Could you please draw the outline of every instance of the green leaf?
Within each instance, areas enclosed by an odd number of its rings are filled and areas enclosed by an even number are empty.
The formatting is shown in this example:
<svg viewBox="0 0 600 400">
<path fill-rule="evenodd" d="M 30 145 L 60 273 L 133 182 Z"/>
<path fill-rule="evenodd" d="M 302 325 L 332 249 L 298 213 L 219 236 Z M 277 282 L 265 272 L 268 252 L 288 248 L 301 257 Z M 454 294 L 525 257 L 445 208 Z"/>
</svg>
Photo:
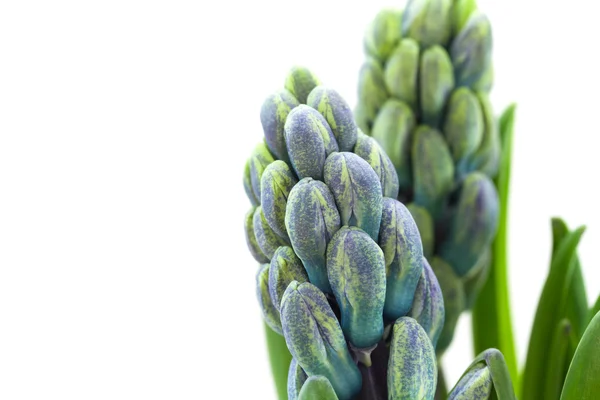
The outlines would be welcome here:
<svg viewBox="0 0 600 400">
<path fill-rule="evenodd" d="M 574 352 L 577 345 L 577 339 L 574 334 L 570 321 L 567 319 L 562 319 L 556 328 L 554 333 L 550 350 L 548 362 L 546 366 L 545 385 L 545 390 L 543 398 L 546 400 L 559 400 L 564 381 L 566 375 Z"/>
<path fill-rule="evenodd" d="M 279 400 L 287 400 L 287 376 L 292 357 L 287 347 L 284 337 L 275 332 L 265 324 L 265 329 L 267 346 L 271 368 Z"/>
<path fill-rule="evenodd" d="M 597 399 L 600 392 L 600 339 L 600 313 L 597 313 L 590 323 L 583 336 L 578 346 L 568 372 L 561 396 L 561 400 L 588 400 Z"/>
<path fill-rule="evenodd" d="M 566 302 L 565 297 L 568 293 L 568 288 L 575 268 L 576 250 L 585 228 L 581 227 L 566 235 L 558 247 L 552 259 L 550 271 L 542 292 L 536 313 L 530 339 L 525 369 L 523 377 L 522 400 L 539 399 L 539 391 L 545 384 L 545 369 L 540 367 L 548 365 L 550 355 L 548 350 L 551 346 L 551 337 L 549 333 L 554 331 L 566 312 Z"/>
<path fill-rule="evenodd" d="M 503 354 L 510 374 L 517 384 L 517 363 L 510 310 L 507 269 L 508 270 L 507 247 L 509 185 L 510 181 L 514 118 L 516 107 L 513 103 L 503 114 L 500 119 L 500 138 L 502 145 L 502 152 L 499 171 L 495 181 L 498 191 L 500 202 L 499 226 L 497 235 L 492 246 L 492 265 L 488 279 L 481 291 L 472 311 L 473 323 L 472 322 L 475 353 L 478 354 L 488 348 L 498 348 Z"/>
<path fill-rule="evenodd" d="M 589 311 L 588 316 L 588 324 L 590 323 L 593 318 L 600 310 L 600 296 L 599 296 L 594 305 Z"/>
<path fill-rule="evenodd" d="M 302 387 L 302 388 L 299 394 L 299 400 L 339 400 L 331 384 L 328 379 L 323 376 L 317 375 L 315 376 L 309 377 Z"/>
</svg>

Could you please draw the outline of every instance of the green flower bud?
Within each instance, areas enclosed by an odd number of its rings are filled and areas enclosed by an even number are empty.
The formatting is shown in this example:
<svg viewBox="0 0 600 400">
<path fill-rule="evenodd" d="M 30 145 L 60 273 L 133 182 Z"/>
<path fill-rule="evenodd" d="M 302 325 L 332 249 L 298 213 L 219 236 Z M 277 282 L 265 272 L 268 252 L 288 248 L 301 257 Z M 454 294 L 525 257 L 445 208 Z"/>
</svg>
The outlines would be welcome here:
<svg viewBox="0 0 600 400">
<path fill-rule="evenodd" d="M 289 369 L 288 373 L 287 388 L 288 400 L 298 400 L 298 397 L 303 384 L 304 384 L 308 377 L 297 362 L 295 358 L 292 358 Z"/>
<path fill-rule="evenodd" d="M 378 240 L 382 208 L 382 191 L 379 179 L 372 167 L 364 160 L 354 153 L 342 152 L 333 154 L 327 158 L 325 165 L 325 182 L 331 190 L 340 213 L 342 225 L 357 226 L 366 232 L 374 240 Z"/>
<path fill-rule="evenodd" d="M 491 249 L 489 246 L 481 255 L 473 268 L 468 272 L 466 276 L 462 278 L 466 297 L 465 300 L 465 309 L 471 309 L 477 299 L 478 294 L 479 294 L 486 282 L 490 272 L 492 259 L 491 254 Z"/>
<path fill-rule="evenodd" d="M 284 336 L 288 347 L 292 355 L 308 376 L 321 375 L 328 379 L 340 400 L 350 400 L 359 392 L 362 384 L 362 377 L 348 350 L 344 336 L 338 321 L 325 296 L 317 287 L 308 282 L 300 284 L 294 281 L 289 285 L 284 294 L 281 305 L 281 318 Z"/>
<path fill-rule="evenodd" d="M 450 53 L 455 70 L 456 86 L 470 86 L 477 82 L 486 71 L 491 62 L 492 42 L 491 24 L 484 14 L 474 11 L 464 27 L 455 38 L 450 48 Z"/>
<path fill-rule="evenodd" d="M 404 103 L 394 99 L 389 99 L 383 106 L 374 122 L 372 132 L 372 137 L 377 140 L 388 155 L 396 170 L 399 182 L 399 187 L 404 190 L 412 185 L 410 157 L 411 134 L 416 124 L 416 119 L 414 114 L 410 107 Z"/>
<path fill-rule="evenodd" d="M 455 0 L 452 11 L 452 21 L 453 35 L 456 36 L 463 29 L 473 12 L 477 9 L 476 0 Z"/>
<path fill-rule="evenodd" d="M 388 400 L 406 400 L 421 399 L 432 400 L 435 394 L 437 382 L 437 368 L 435 350 L 425 331 L 415 320 L 409 317 L 403 317 L 394 322 L 387 376 L 388 394 Z"/>
<path fill-rule="evenodd" d="M 249 160 L 250 178 L 254 195 L 260 205 L 261 187 L 260 187 L 262 175 L 267 166 L 275 160 L 269 151 L 265 143 L 263 142 L 256 146 Z"/>
<path fill-rule="evenodd" d="M 402 14 L 400 10 L 384 9 L 378 13 L 370 25 L 365 35 L 364 47 L 367 54 L 383 62 L 387 59 L 396 46 L 401 37 L 401 28 Z"/>
<path fill-rule="evenodd" d="M 309 69 L 302 67 L 293 67 L 287 77 L 285 83 L 285 89 L 292 93 L 301 104 L 306 104 L 309 93 L 317 86 L 321 83 L 319 80 Z"/>
<path fill-rule="evenodd" d="M 445 316 L 443 296 L 438 281 L 429 264 L 425 258 L 423 258 L 423 271 L 418 283 L 414 298 L 413 305 L 408 315 L 416 320 L 423 328 L 428 335 L 435 349 L 443 327 Z"/>
<path fill-rule="evenodd" d="M 383 252 L 367 233 L 356 227 L 342 227 L 333 237 L 328 247 L 327 254 L 327 267 L 329 280 L 341 312 L 341 321 L 343 332 L 353 346 L 362 349 L 374 346 L 381 340 L 383 333 L 383 322 L 382 313 L 386 295 L 386 287 L 385 264 Z"/>
<path fill-rule="evenodd" d="M 299 104 L 296 98 L 288 91 L 284 89 L 269 96 L 264 102 L 261 109 L 260 116 L 266 142 L 269 149 L 277 158 L 289 162 L 284 135 L 284 125 L 290 111 Z"/>
<path fill-rule="evenodd" d="M 476 152 L 471 156 L 470 167 L 470 171 L 478 170 L 491 177 L 495 176 L 499 167 L 500 156 L 501 148 L 499 135 L 491 104 L 487 95 L 480 92 L 477 95 L 480 102 L 484 120 L 484 128 L 483 137 L 480 145 Z"/>
<path fill-rule="evenodd" d="M 403 35 L 415 39 L 421 46 L 426 47 L 437 45 L 445 46 L 448 42 L 452 33 L 451 18 L 452 0 L 409 0 L 403 17 L 402 26 L 402 31 Z"/>
<path fill-rule="evenodd" d="M 381 184 L 383 197 L 388 197 L 397 198 L 399 190 L 398 177 L 394 166 L 386 153 L 376 140 L 359 131 L 358 139 L 354 148 L 354 153 L 366 161 L 373 169 L 379 178 Z"/>
<path fill-rule="evenodd" d="M 420 48 L 417 42 L 412 39 L 403 39 L 391 55 L 386 64 L 384 75 L 387 88 L 392 96 L 408 104 L 413 110 L 417 110 L 418 90 L 418 78 L 420 54 Z"/>
<path fill-rule="evenodd" d="M 292 110 L 289 115 L 285 124 L 285 138 L 289 156 L 293 167 L 300 179 L 310 177 L 314 179 L 323 180 L 323 169 L 326 159 L 329 154 L 338 150 L 338 145 L 328 124 L 322 115 L 314 109 L 305 105 L 300 105 Z"/>
<path fill-rule="evenodd" d="M 262 207 L 260 206 L 256 208 L 253 217 L 253 223 L 254 233 L 257 242 L 263 254 L 270 260 L 278 247 L 288 245 L 289 243 L 275 233 L 269 225 L 265 217 Z"/>
<path fill-rule="evenodd" d="M 494 71 L 493 64 L 491 61 L 484 73 L 483 73 L 479 79 L 472 84 L 472 89 L 478 92 L 482 92 L 488 94 L 491 90 L 493 85 L 494 79 Z"/>
<path fill-rule="evenodd" d="M 440 246 L 439 255 L 451 265 L 459 276 L 463 277 L 471 270 L 481 255 L 488 247 L 495 236 L 498 224 L 499 200 L 494 184 L 486 175 L 478 172 L 472 172 L 464 181 L 460 193 L 456 211 L 450 222 L 450 232 L 447 238 Z"/>
<path fill-rule="evenodd" d="M 314 109 L 318 110 L 325 119 L 330 127 L 341 151 L 352 151 L 356 142 L 358 129 L 354 119 L 352 111 L 347 103 L 335 90 L 322 86 L 317 86 L 308 97 L 307 104 Z"/>
<path fill-rule="evenodd" d="M 305 178 L 300 181 L 292 190 L 288 198 L 285 221 L 287 230 L 294 250 L 303 263 L 311 282 L 324 292 L 331 292 L 326 269 L 326 248 L 330 240 L 341 226 L 339 213 L 336 207 L 334 197 L 327 186 L 323 182 Z"/>
<path fill-rule="evenodd" d="M 418 228 L 421 239 L 423 254 L 428 260 L 432 257 L 434 249 L 435 237 L 435 232 L 433 219 L 426 209 L 410 202 L 407 206 Z"/>
<path fill-rule="evenodd" d="M 446 203 L 447 197 L 453 189 L 454 183 L 454 166 L 450 152 L 445 141 L 440 133 L 436 130 L 425 126 L 421 126 L 415 131 L 412 152 L 412 157 L 414 178 L 414 199 L 415 203 L 425 208 L 435 220 L 440 216 Z"/>
<path fill-rule="evenodd" d="M 277 311 L 280 310 L 281 299 L 288 285 L 293 281 L 297 281 L 301 283 L 308 281 L 308 276 L 301 261 L 294 252 L 292 248 L 286 246 L 282 246 L 277 249 L 270 263 L 269 284 L 270 296 Z"/>
<path fill-rule="evenodd" d="M 456 386 L 449 395 L 448 399 L 451 400 L 484 400 L 491 399 L 492 391 L 492 377 L 489 369 L 485 363 L 481 362 L 471 367 L 467 373 L 460 379 Z"/>
<path fill-rule="evenodd" d="M 331 384 L 327 378 L 323 376 L 317 375 L 316 376 L 312 376 L 306 380 L 299 394 L 299 400 L 339 400 Z"/>
<path fill-rule="evenodd" d="M 257 275 L 257 296 L 264 320 L 269 327 L 274 331 L 282 335 L 282 327 L 279 313 L 274 307 L 270 296 L 268 283 L 269 277 L 269 271 L 270 267 L 268 263 L 261 266 Z"/>
<path fill-rule="evenodd" d="M 259 245 L 256 237 L 254 231 L 254 227 L 253 218 L 255 214 L 256 208 L 254 207 L 246 214 L 245 221 L 245 234 L 247 246 L 255 260 L 260 263 L 264 264 L 269 262 L 269 260 L 262 251 Z"/>
<path fill-rule="evenodd" d="M 421 59 L 420 78 L 420 101 L 422 118 L 423 122 L 435 128 L 439 127 L 442 120 L 445 107 L 449 96 L 454 87 L 454 73 L 452 63 L 445 49 L 439 46 L 434 46 L 425 50 Z"/>
<path fill-rule="evenodd" d="M 455 273 L 450 265 L 438 257 L 434 257 L 431 263 L 432 269 L 439 283 L 443 295 L 444 311 L 445 315 L 443 327 L 436 347 L 438 354 L 442 354 L 449 346 L 453 338 L 456 325 L 461 314 L 465 309 L 466 305 L 465 292 L 462 281 Z"/>
<path fill-rule="evenodd" d="M 419 231 L 408 209 L 400 202 L 391 198 L 384 198 L 379 243 L 385 257 L 386 279 L 387 286 L 384 313 L 386 320 L 394 320 L 407 314 L 413 303 L 416 288 L 423 271 L 423 255 Z"/>
<path fill-rule="evenodd" d="M 368 124 L 372 124 L 376 117 L 379 110 L 388 98 L 388 94 L 385 85 L 383 70 L 380 64 L 374 59 L 368 58 L 361 68 L 359 76 L 359 86 L 358 90 L 359 102 L 363 108 L 363 112 Z"/>
<path fill-rule="evenodd" d="M 260 205 L 260 198 L 256 197 L 253 190 L 252 185 L 250 166 L 250 160 L 248 160 L 245 165 L 244 170 L 243 183 L 246 194 L 251 203 L 253 207 Z"/>
<path fill-rule="evenodd" d="M 287 199 L 292 188 L 297 182 L 297 180 L 287 163 L 280 160 L 276 160 L 267 167 L 262 175 L 261 184 L 261 194 L 262 206 L 265 217 L 269 225 L 276 234 L 282 238 L 289 241 L 285 225 L 285 218 Z"/>
<path fill-rule="evenodd" d="M 479 148 L 482 140 L 484 129 L 484 123 L 483 116 L 479 101 L 477 97 L 470 89 L 464 87 L 456 89 L 450 98 L 444 126 L 444 133 L 454 160 L 457 165 L 459 175 L 463 175 L 467 173 L 469 157 Z"/>
<path fill-rule="evenodd" d="M 368 119 L 365 108 L 362 103 L 357 105 L 354 111 L 354 118 L 356 122 L 359 129 L 366 134 L 369 135 L 371 134 L 371 127 L 372 121 Z"/>
</svg>

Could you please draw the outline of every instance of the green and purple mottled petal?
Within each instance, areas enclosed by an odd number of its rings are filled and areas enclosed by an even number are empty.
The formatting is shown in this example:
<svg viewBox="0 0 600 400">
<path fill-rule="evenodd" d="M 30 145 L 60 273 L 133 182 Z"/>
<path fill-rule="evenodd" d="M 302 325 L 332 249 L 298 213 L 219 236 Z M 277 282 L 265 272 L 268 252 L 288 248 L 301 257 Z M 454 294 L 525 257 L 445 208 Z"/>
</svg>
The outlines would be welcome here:
<svg viewBox="0 0 600 400">
<path fill-rule="evenodd" d="M 412 185 L 412 177 L 410 157 L 411 136 L 416 124 L 416 119 L 414 113 L 408 105 L 400 101 L 393 99 L 389 99 L 382 107 L 374 122 L 372 130 L 372 137 L 377 140 L 388 155 L 396 170 L 398 176 L 400 189 L 404 191 Z"/>
<path fill-rule="evenodd" d="M 299 400 L 339 400 L 335 392 L 333 387 L 327 378 L 318 374 L 307 379 L 302 388 L 299 394 Z"/>
<path fill-rule="evenodd" d="M 489 94 L 493 86 L 494 80 L 494 70 L 493 63 L 490 63 L 483 74 L 482 74 L 480 78 L 471 85 L 471 88 L 475 91 L 484 93 Z"/>
<path fill-rule="evenodd" d="M 327 158 L 325 165 L 325 182 L 331 190 L 340 214 L 342 225 L 356 226 L 368 233 L 375 242 L 379 235 L 382 207 L 382 191 L 379 178 L 371 166 L 364 160 L 356 154 L 347 152 L 334 153 Z"/>
<path fill-rule="evenodd" d="M 282 334 L 282 327 L 279 313 L 274 307 L 270 296 L 268 280 L 269 280 L 269 271 L 270 267 L 269 264 L 265 264 L 260 267 L 257 276 L 257 296 L 264 320 L 271 329 L 277 333 Z"/>
<path fill-rule="evenodd" d="M 418 283 L 414 298 L 413 305 L 408 315 L 416 320 L 423 328 L 428 335 L 435 349 L 443 327 L 445 316 L 443 296 L 438 281 L 427 260 L 423 257 L 423 271 Z"/>
<path fill-rule="evenodd" d="M 477 8 L 476 0 L 455 0 L 452 11 L 452 26 L 453 36 L 457 36 L 464 27 L 472 14 Z"/>
<path fill-rule="evenodd" d="M 490 21 L 485 15 L 479 12 L 473 12 L 463 29 L 458 34 L 450 47 L 450 53 L 454 67 L 457 86 L 471 86 L 480 79 L 482 75 L 486 72 L 491 61 L 492 45 L 492 34 Z"/>
<path fill-rule="evenodd" d="M 497 173 L 499 167 L 501 148 L 500 140 L 497 126 L 492 107 L 489 98 L 485 93 L 479 92 L 477 95 L 483 112 L 484 124 L 484 128 L 483 137 L 480 145 L 476 152 L 471 156 L 470 165 L 470 171 L 478 170 L 493 178 Z"/>
<path fill-rule="evenodd" d="M 298 257 L 302 260 L 311 282 L 324 292 L 329 293 L 331 290 L 327 276 L 326 263 L 326 253 L 327 245 L 333 236 L 341 226 L 340 218 L 333 195 L 324 183 L 310 178 L 304 178 L 292 190 L 288 199 L 285 222 L 292 246 Z"/>
<path fill-rule="evenodd" d="M 265 143 L 263 142 L 256 146 L 249 160 L 250 178 L 254 195 L 260 204 L 261 188 L 260 186 L 262 175 L 268 165 L 275 161 L 273 157 Z"/>
<path fill-rule="evenodd" d="M 245 192 L 253 207 L 260 205 L 260 198 L 256 197 L 253 190 L 250 166 L 250 160 L 248 160 L 245 165 L 244 170 L 243 183 Z"/>
<path fill-rule="evenodd" d="M 435 351 L 429 338 L 424 330 L 412 317 L 403 317 L 394 322 L 387 376 L 388 394 L 388 400 L 434 400 L 437 382 L 437 368 Z"/>
<path fill-rule="evenodd" d="M 341 323 L 343 331 L 346 337 L 354 347 L 363 349 L 374 346 L 381 340 L 383 333 L 383 319 L 382 315 L 386 294 L 386 286 L 385 263 L 383 252 L 367 233 L 358 228 L 344 226 L 336 233 L 329 244 L 327 252 L 327 270 L 330 283 L 341 312 Z"/>
<path fill-rule="evenodd" d="M 426 48 L 435 45 L 445 46 L 448 42 L 450 38 L 452 30 L 452 21 L 451 16 L 452 4 L 452 0 L 409 0 L 403 15 L 402 28 L 402 32 L 403 36 L 415 39 L 422 47 Z"/>
<path fill-rule="evenodd" d="M 294 108 L 299 105 L 298 100 L 287 90 L 283 89 L 268 97 L 264 102 L 261 108 L 260 117 L 266 143 L 271 152 L 279 159 L 288 162 L 289 160 L 287 153 L 286 145 L 284 135 L 284 125 L 290 111 Z"/>
<path fill-rule="evenodd" d="M 295 281 L 289 285 L 284 294 L 281 305 L 281 318 L 284 336 L 290 352 L 308 376 L 323 375 L 329 380 L 340 400 L 350 400 L 359 392 L 362 384 L 362 377 L 349 352 L 346 343 L 341 327 L 324 294 L 315 286 L 308 282 L 300 284 Z"/>
<path fill-rule="evenodd" d="M 466 298 L 465 299 L 465 309 L 471 309 L 477 299 L 477 297 L 486 282 L 490 272 L 492 259 L 491 251 L 491 247 L 488 247 L 481 255 L 473 268 L 462 279 Z"/>
<path fill-rule="evenodd" d="M 491 398 L 493 388 L 491 372 L 485 363 L 481 362 L 471 367 L 469 371 L 463 376 L 449 394 L 448 396 L 448 400 L 487 400 Z"/>
<path fill-rule="evenodd" d="M 297 400 L 302 386 L 308 377 L 304 371 L 298 363 L 295 358 L 292 358 L 289 369 L 288 374 L 287 388 L 288 400 Z"/>
<path fill-rule="evenodd" d="M 401 38 L 401 28 L 402 14 L 401 10 L 385 9 L 379 12 L 369 26 L 364 39 L 364 49 L 367 54 L 383 62 L 385 62 L 396 46 Z"/>
<path fill-rule="evenodd" d="M 435 128 L 439 128 L 442 121 L 444 112 L 449 95 L 454 88 L 454 75 L 452 63 L 445 49 L 439 46 L 433 46 L 424 51 L 421 59 L 420 78 L 420 95 L 421 117 L 423 122 Z"/>
<path fill-rule="evenodd" d="M 415 222 L 408 209 L 400 202 L 392 198 L 384 198 L 379 243 L 385 258 L 386 278 L 387 286 L 384 313 L 385 318 L 392 321 L 407 314 L 411 308 L 416 289 L 423 270 L 423 253 L 419 231 Z"/>
<path fill-rule="evenodd" d="M 402 40 L 398 46 L 391 55 L 385 66 L 384 76 L 388 91 L 393 97 L 404 102 L 411 107 L 413 111 L 416 111 L 418 106 L 418 79 L 420 59 L 420 48 L 418 44 L 415 40 L 407 38 Z"/>
<path fill-rule="evenodd" d="M 304 105 L 300 105 L 291 111 L 285 124 L 285 138 L 289 157 L 296 173 L 300 179 L 307 177 L 319 180 L 323 180 L 323 170 L 326 158 L 330 153 L 338 151 L 338 146 L 332 131 L 324 117 L 316 110 L 311 107 Z"/>
<path fill-rule="evenodd" d="M 360 70 L 359 77 L 358 96 L 364 118 L 367 122 L 370 128 L 379 111 L 389 96 L 386 89 L 383 70 L 379 62 L 369 57 L 364 63 Z"/>
<path fill-rule="evenodd" d="M 434 251 L 435 239 L 435 232 L 433 219 L 426 209 L 410 202 L 407 206 L 418 228 L 421 239 L 423 254 L 429 260 L 432 256 Z"/>
<path fill-rule="evenodd" d="M 308 276 L 301 261 L 294 252 L 292 248 L 287 246 L 282 246 L 277 249 L 270 263 L 269 284 L 270 295 L 274 306 L 279 312 L 282 296 L 289 285 L 293 280 L 302 283 L 308 281 Z"/>
<path fill-rule="evenodd" d="M 418 205 L 424 207 L 436 221 L 444 210 L 447 198 L 454 186 L 454 166 L 451 154 L 443 137 L 437 130 L 422 125 L 415 131 L 412 152 L 412 164 L 414 184 L 414 202 Z"/>
<path fill-rule="evenodd" d="M 353 116 L 352 110 L 346 102 L 336 90 L 322 86 L 317 86 L 310 94 L 308 98 L 307 104 L 311 107 L 319 111 L 326 121 L 331 129 L 339 147 L 339 151 L 352 151 L 355 145 L 357 138 L 358 129 Z"/>
<path fill-rule="evenodd" d="M 376 140 L 359 131 L 358 139 L 354 148 L 354 153 L 366 161 L 373 169 L 379 178 L 382 190 L 383 197 L 390 197 L 394 198 L 398 197 L 399 188 L 398 177 L 394 166 L 386 153 Z"/>
<path fill-rule="evenodd" d="M 295 67 L 291 69 L 285 81 L 285 88 L 302 104 L 306 104 L 309 93 L 317 86 L 321 83 L 319 80 L 309 69 L 302 67 Z"/>
<path fill-rule="evenodd" d="M 285 225 L 285 216 L 287 203 L 287 199 L 292 188 L 297 182 L 297 180 L 287 163 L 280 160 L 276 160 L 267 167 L 262 175 L 261 184 L 261 197 L 263 213 L 269 225 L 276 234 L 289 242 L 289 239 Z"/>
<path fill-rule="evenodd" d="M 256 236 L 254 232 L 254 226 L 253 219 L 256 209 L 254 206 L 246 215 L 245 220 L 245 234 L 247 246 L 255 260 L 260 263 L 264 264 L 269 262 L 269 260 L 262 251 L 258 243 Z"/>
<path fill-rule="evenodd" d="M 443 295 L 444 311 L 444 324 L 436 348 L 438 355 L 442 354 L 449 346 L 453 338 L 456 325 L 461 314 L 465 310 L 466 306 L 465 292 L 462 281 L 456 274 L 450 265 L 438 257 L 434 257 L 431 262 L 431 267 L 438 281 Z"/>
<path fill-rule="evenodd" d="M 257 242 L 263 254 L 270 260 L 273 256 L 276 250 L 281 246 L 289 245 L 289 242 L 288 242 L 276 234 L 269 225 L 265 217 L 262 207 L 260 206 L 256 208 L 253 217 L 253 223 L 254 233 Z"/>
<path fill-rule="evenodd" d="M 483 252 L 487 249 L 495 236 L 498 227 L 499 199 L 496 189 L 492 181 L 485 175 L 479 172 L 473 172 L 466 177 L 460 192 L 457 208 L 450 223 L 450 233 L 444 242 L 440 244 L 439 255 L 451 265 L 459 276 L 463 277 L 473 268 Z"/>
</svg>

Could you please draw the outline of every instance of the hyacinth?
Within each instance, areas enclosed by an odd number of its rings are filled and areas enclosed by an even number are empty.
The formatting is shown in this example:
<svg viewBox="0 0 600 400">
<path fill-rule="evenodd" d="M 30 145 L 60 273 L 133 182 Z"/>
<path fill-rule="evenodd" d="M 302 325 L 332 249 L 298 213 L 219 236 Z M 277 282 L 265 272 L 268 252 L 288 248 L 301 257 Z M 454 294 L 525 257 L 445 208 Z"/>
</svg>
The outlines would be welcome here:
<svg viewBox="0 0 600 400">
<path fill-rule="evenodd" d="M 420 232 L 411 213 L 398 199 L 399 185 L 397 173 L 391 161 L 377 141 L 361 132 L 348 105 L 336 91 L 321 84 L 314 74 L 304 68 L 293 68 L 287 77 L 284 89 L 266 98 L 260 113 L 265 139 L 255 148 L 244 170 L 244 186 L 252 207 L 245 220 L 245 231 L 249 250 L 259 265 L 257 276 L 257 295 L 265 322 L 274 331 L 282 335 L 293 358 L 288 372 L 287 399 L 433 399 L 437 383 L 437 363 L 435 348 L 444 325 L 444 303 L 440 287 L 434 271 L 424 256 Z M 462 386 L 480 385 L 479 381 L 472 379 Z"/>
<path fill-rule="evenodd" d="M 498 168 L 501 150 L 498 130 L 488 96 L 493 78 L 491 58 L 492 40 L 490 23 L 486 16 L 477 10 L 474 0 L 409 0 L 404 11 L 384 10 L 376 16 L 365 36 L 366 60 L 360 72 L 359 85 L 359 103 L 356 110 L 358 124 L 365 133 L 377 140 L 388 155 L 399 177 L 399 200 L 407 205 L 417 224 L 422 238 L 424 253 L 436 274 L 443 292 L 446 309 L 446 321 L 438 345 L 438 354 L 449 346 L 460 313 L 471 306 L 486 278 L 491 264 L 490 248 L 498 226 L 499 200 L 493 180 Z"/>
</svg>

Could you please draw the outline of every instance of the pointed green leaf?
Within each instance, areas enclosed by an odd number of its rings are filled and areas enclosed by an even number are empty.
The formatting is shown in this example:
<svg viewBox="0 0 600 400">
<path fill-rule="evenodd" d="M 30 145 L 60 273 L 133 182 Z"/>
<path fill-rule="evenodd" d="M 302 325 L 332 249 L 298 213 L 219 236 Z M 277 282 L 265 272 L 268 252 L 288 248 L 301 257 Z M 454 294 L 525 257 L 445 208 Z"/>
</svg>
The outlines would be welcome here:
<svg viewBox="0 0 600 400">
<path fill-rule="evenodd" d="M 560 321 L 553 334 L 551 345 L 549 349 L 549 355 L 548 362 L 546 366 L 545 383 L 545 389 L 543 397 L 544 400 L 559 400 L 566 375 L 574 352 L 577 345 L 577 340 L 572 329 L 571 324 L 566 318 Z"/>
<path fill-rule="evenodd" d="M 287 397 L 287 384 L 288 372 L 292 357 L 286 345 L 285 338 L 281 335 L 275 332 L 265 323 L 265 330 L 268 354 L 271 367 L 271 371 L 273 376 L 279 400 L 285 400 Z"/>
</svg>

